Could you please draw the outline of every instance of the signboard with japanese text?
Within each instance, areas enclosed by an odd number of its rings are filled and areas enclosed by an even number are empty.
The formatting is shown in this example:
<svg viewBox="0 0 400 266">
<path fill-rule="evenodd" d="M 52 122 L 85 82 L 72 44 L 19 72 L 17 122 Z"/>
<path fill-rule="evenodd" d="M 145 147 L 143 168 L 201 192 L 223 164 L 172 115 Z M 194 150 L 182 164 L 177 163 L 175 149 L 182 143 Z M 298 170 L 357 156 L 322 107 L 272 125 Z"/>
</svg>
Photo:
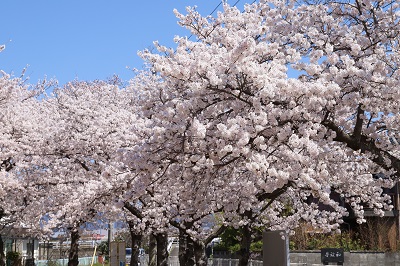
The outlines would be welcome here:
<svg viewBox="0 0 400 266">
<path fill-rule="evenodd" d="M 343 249 L 335 248 L 322 248 L 321 251 L 321 262 L 325 265 L 329 264 L 331 262 L 335 263 L 338 265 L 343 265 L 344 261 L 344 253 Z"/>
</svg>

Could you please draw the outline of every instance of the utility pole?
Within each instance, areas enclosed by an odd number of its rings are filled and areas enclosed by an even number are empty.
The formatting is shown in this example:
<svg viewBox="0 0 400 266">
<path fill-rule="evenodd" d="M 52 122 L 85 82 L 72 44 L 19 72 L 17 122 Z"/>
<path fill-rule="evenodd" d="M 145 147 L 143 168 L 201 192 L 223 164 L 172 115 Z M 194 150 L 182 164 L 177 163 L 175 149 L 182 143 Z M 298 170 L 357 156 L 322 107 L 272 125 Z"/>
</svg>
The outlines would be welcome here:
<svg viewBox="0 0 400 266">
<path fill-rule="evenodd" d="M 399 183 L 400 181 L 396 181 L 396 185 L 395 196 L 396 196 L 395 203 L 395 208 L 394 213 L 395 211 L 395 217 L 397 216 L 396 223 L 397 221 L 397 231 L 396 229 L 397 236 L 397 240 L 400 240 L 400 194 Z"/>
<path fill-rule="evenodd" d="M 113 233 L 112 235 L 112 229 L 110 221 L 108 224 L 108 259 L 110 262 L 111 254 L 111 245 L 112 237 Z"/>
</svg>

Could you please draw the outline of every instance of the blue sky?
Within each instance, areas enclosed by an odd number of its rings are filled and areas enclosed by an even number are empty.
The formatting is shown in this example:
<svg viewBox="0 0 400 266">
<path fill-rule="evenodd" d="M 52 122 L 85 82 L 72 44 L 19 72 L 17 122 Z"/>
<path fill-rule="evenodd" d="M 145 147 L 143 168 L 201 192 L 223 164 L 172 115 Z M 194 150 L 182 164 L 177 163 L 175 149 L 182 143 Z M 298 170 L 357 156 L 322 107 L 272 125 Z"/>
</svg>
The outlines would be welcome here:
<svg viewBox="0 0 400 266">
<path fill-rule="evenodd" d="M 19 76 L 24 68 L 29 65 L 25 74 L 30 78 L 28 83 L 34 83 L 45 77 L 58 79 L 61 85 L 74 79 L 83 80 L 105 79 L 115 74 L 119 75 L 124 81 L 133 77 L 132 71 L 126 68 L 142 68 L 143 62 L 137 55 L 137 51 L 151 47 L 155 40 L 168 46 L 174 47 L 173 39 L 175 35 L 185 36 L 191 34 L 177 25 L 177 20 L 173 13 L 174 7 L 184 13 L 186 6 L 197 5 L 200 12 L 205 15 L 210 14 L 221 0 L 155 0 L 149 1 L 119 0 L 115 1 L 95 0 L 61 0 L 57 1 L 45 0 L 3 0 L 1 4 L 0 29 L 0 45 L 5 43 L 6 49 L 0 53 L 0 69 L 15 76 Z M 238 2 L 238 7 L 242 10 L 246 0 Z M 232 0 L 227 3 L 234 4 L 237 0 Z"/>
</svg>

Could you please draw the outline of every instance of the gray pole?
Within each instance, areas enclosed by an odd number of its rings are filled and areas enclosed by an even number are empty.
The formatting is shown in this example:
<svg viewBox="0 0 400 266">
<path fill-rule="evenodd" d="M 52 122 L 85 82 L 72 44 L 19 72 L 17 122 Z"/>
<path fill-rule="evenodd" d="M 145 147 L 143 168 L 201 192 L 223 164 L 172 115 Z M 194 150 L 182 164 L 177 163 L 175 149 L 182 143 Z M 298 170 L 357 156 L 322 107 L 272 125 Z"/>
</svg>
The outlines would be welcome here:
<svg viewBox="0 0 400 266">
<path fill-rule="evenodd" d="M 108 260 L 110 263 L 111 255 L 111 238 L 112 234 L 111 223 L 108 223 Z"/>
</svg>

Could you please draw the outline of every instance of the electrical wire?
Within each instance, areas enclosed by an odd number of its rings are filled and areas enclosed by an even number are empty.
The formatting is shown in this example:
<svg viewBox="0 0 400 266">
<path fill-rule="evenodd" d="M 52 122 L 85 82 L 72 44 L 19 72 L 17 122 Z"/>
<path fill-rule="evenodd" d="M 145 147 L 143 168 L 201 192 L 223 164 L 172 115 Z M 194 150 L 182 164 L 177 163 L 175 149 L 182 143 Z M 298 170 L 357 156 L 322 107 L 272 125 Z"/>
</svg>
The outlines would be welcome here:
<svg viewBox="0 0 400 266">
<path fill-rule="evenodd" d="M 220 2 L 212 11 L 208 16 L 210 16 L 220 7 L 223 2 L 222 0 Z M 193 35 L 192 33 L 188 38 L 188 41 Z"/>
<path fill-rule="evenodd" d="M 214 9 L 209 15 L 209 16 L 213 14 L 221 5 L 223 1 L 221 1 Z M 239 1 L 240 1 L 241 0 L 239 0 Z"/>
<path fill-rule="evenodd" d="M 233 6 L 234 8 L 238 3 L 239 1 L 240 3 L 240 0 L 237 0 Z"/>
<path fill-rule="evenodd" d="M 220 7 L 223 2 L 223 0 L 220 1 L 220 2 L 212 11 L 208 16 L 210 16 Z M 233 7 L 235 7 L 240 1 L 241 0 L 237 0 L 234 4 Z M 190 39 L 193 35 L 192 33 L 188 38 L 189 41 Z M 255 0 L 250 4 L 254 4 L 257 0 Z"/>
</svg>

